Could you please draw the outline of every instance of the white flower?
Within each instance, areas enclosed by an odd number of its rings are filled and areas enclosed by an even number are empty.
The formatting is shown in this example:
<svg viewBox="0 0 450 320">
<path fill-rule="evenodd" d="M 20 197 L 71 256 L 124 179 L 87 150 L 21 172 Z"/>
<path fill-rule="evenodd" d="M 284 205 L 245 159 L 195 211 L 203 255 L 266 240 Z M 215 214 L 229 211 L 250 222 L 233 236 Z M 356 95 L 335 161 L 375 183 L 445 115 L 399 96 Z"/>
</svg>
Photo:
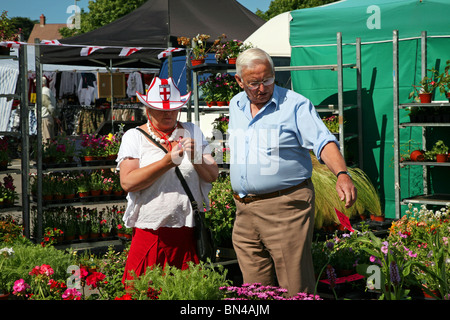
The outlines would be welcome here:
<svg viewBox="0 0 450 320">
<path fill-rule="evenodd" d="M 10 248 L 5 247 L 1 249 L 0 250 L 0 255 L 4 253 L 6 253 L 7 256 L 10 256 L 14 254 L 14 251 L 12 247 Z"/>
</svg>

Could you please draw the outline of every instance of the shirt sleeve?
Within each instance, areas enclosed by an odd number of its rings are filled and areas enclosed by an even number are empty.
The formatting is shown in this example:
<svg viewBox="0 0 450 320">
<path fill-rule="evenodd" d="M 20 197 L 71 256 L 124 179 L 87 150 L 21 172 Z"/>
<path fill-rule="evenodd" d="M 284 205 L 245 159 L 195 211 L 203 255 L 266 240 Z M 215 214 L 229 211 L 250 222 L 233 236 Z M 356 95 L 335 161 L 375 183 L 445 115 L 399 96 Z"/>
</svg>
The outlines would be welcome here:
<svg viewBox="0 0 450 320">
<path fill-rule="evenodd" d="M 320 157 L 321 151 L 326 144 L 333 142 L 339 147 L 339 143 L 335 136 L 330 132 L 323 122 L 310 100 L 306 99 L 298 104 L 298 108 L 296 118 L 300 134 L 299 137 L 302 146 L 313 151 L 319 161 L 323 163 Z"/>
<path fill-rule="evenodd" d="M 120 170 L 120 165 L 122 161 L 129 158 L 140 159 L 140 142 L 141 140 L 139 136 L 140 133 L 135 129 L 129 129 L 122 137 L 121 143 L 116 161 L 117 163 L 117 169 Z"/>
</svg>

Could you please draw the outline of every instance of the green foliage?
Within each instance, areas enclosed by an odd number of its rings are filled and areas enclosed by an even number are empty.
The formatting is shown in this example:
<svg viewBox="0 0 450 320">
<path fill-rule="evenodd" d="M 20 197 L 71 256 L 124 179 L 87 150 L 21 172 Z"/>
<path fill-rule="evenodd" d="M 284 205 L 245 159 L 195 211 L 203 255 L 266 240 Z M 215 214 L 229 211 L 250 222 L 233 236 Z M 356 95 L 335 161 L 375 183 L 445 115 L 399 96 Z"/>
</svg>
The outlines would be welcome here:
<svg viewBox="0 0 450 320">
<path fill-rule="evenodd" d="M 6 278 L 6 286 L 9 292 L 11 291 L 14 281 L 23 278 L 27 283 L 31 283 L 31 277 L 29 273 L 36 265 L 48 264 L 53 268 L 54 272 L 53 278 L 59 281 L 61 280 L 65 281 L 69 276 L 67 272 L 67 267 L 75 263 L 74 256 L 67 254 L 60 250 L 58 250 L 51 246 L 45 247 L 28 243 L 19 243 L 17 242 L 13 244 L 14 256 L 3 263 L 2 276 Z"/>
<path fill-rule="evenodd" d="M 216 244 L 220 246 L 231 240 L 231 236 L 235 217 L 236 208 L 233 196 L 233 192 L 231 186 L 230 177 L 228 176 L 218 178 L 212 185 L 212 189 L 209 194 L 211 209 L 205 213 L 205 216 L 207 224 L 213 233 Z"/>
<path fill-rule="evenodd" d="M 263 12 L 258 9 L 255 14 L 266 20 L 269 20 L 279 14 L 286 12 L 295 10 L 300 9 L 315 7 L 323 5 L 337 1 L 338 0 L 272 0 L 267 11 Z"/>
<path fill-rule="evenodd" d="M 221 299 L 224 295 L 220 292 L 219 287 L 231 285 L 226 278 L 227 270 L 221 265 L 215 268 L 209 263 L 201 263 L 196 265 L 191 262 L 188 269 L 183 270 L 170 266 L 165 266 L 164 270 L 159 266 L 148 268 L 145 274 L 133 281 L 133 289 L 134 287 L 133 299 L 142 300 L 149 300 L 153 299 L 166 300 L 214 300 Z M 157 297 L 155 295 L 156 291 Z"/>
</svg>

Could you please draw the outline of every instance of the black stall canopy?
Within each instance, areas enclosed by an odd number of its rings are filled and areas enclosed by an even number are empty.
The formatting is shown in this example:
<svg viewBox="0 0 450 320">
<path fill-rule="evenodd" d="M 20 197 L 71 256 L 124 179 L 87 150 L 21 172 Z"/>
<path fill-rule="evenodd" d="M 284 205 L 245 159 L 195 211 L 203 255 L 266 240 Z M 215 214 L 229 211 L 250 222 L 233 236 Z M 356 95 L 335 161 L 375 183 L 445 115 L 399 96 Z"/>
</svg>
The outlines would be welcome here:
<svg viewBox="0 0 450 320">
<path fill-rule="evenodd" d="M 244 40 L 266 22 L 234 0 L 148 0 L 141 7 L 109 24 L 87 33 L 60 40 L 61 46 L 41 46 L 41 64 L 50 64 L 119 67 L 136 68 L 159 68 L 161 62 L 157 55 L 169 47 L 177 47 L 177 37 L 184 36 L 191 38 L 199 34 L 209 34 L 212 41 L 225 32 L 227 39 L 233 39 Z M 105 46 L 87 56 L 80 56 L 81 46 Z M 128 56 L 122 57 L 118 55 L 124 47 L 134 47 L 142 49 Z"/>
</svg>

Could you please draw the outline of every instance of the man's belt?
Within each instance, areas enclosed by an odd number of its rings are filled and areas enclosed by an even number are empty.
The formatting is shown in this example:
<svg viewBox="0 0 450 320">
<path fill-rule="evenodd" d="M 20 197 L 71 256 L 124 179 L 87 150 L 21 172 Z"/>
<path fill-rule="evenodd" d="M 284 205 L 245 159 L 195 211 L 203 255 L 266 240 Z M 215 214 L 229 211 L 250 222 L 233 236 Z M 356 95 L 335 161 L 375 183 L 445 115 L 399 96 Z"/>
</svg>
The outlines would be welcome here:
<svg viewBox="0 0 450 320">
<path fill-rule="evenodd" d="M 286 194 L 307 185 L 309 179 L 306 179 L 306 180 L 299 184 L 288 188 L 273 192 L 269 193 L 254 195 L 248 195 L 242 198 L 237 194 L 235 192 L 233 195 L 234 199 L 242 203 L 248 203 L 259 200 L 272 198 Z"/>
</svg>

